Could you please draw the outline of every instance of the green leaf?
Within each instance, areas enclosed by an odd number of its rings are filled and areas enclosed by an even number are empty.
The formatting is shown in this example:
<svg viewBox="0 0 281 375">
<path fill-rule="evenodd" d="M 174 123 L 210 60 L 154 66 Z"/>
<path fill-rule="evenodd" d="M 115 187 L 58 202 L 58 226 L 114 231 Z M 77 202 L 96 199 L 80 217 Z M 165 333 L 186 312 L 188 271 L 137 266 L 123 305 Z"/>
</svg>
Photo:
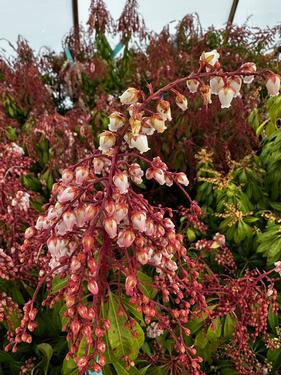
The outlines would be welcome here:
<svg viewBox="0 0 281 375">
<path fill-rule="evenodd" d="M 218 338 L 221 336 L 222 326 L 220 318 L 215 318 L 212 322 L 208 328 L 207 332 L 207 336 L 210 341 Z"/>
<path fill-rule="evenodd" d="M 62 368 L 61 373 L 62 371 L 62 375 L 77 375 L 77 367 L 73 359 L 71 358 L 68 360 L 64 359 Z"/>
<path fill-rule="evenodd" d="M 273 332 L 274 330 L 275 332 L 275 328 L 277 327 L 279 323 L 278 314 L 275 314 L 272 310 L 272 306 L 269 306 L 268 317 L 268 321 L 271 328 Z"/>
<path fill-rule="evenodd" d="M 131 359 L 135 359 L 137 357 L 139 350 L 142 346 L 144 342 L 144 335 L 143 331 L 138 323 L 136 321 L 134 328 L 135 333 L 136 331 L 136 336 L 132 335 L 132 331 L 125 326 L 125 324 L 128 316 L 124 316 L 125 313 L 123 309 L 120 315 L 119 303 L 117 298 L 114 294 L 110 292 L 109 295 L 108 319 L 112 325 L 108 331 L 108 339 L 113 353 L 116 358 L 120 358 L 126 355 L 128 355 Z"/>
<path fill-rule="evenodd" d="M 224 337 L 229 338 L 232 336 L 234 329 L 236 325 L 236 321 L 234 317 L 231 316 L 231 314 L 228 314 L 225 319 L 224 324 Z"/>
<path fill-rule="evenodd" d="M 151 299 L 152 299 L 156 296 L 157 292 L 157 290 L 152 288 L 152 278 L 146 274 L 140 271 L 137 274 L 138 279 L 140 282 L 140 288 L 143 293 L 148 297 Z"/>
<path fill-rule="evenodd" d="M 46 343 L 42 343 L 36 346 L 37 351 L 38 351 L 43 355 L 43 359 L 41 363 L 40 364 L 40 368 L 43 364 L 44 368 L 44 375 L 48 375 L 49 364 L 53 354 L 53 351 L 52 346 Z"/>
<path fill-rule="evenodd" d="M 8 126 L 5 131 L 7 139 L 11 141 L 15 141 L 17 139 L 16 128 L 15 128 Z"/>
<path fill-rule="evenodd" d="M 67 286 L 68 282 L 68 277 L 63 278 L 65 279 L 60 279 L 62 278 L 56 276 L 53 280 L 52 283 L 52 288 L 51 290 L 52 294 L 55 294 L 65 287 Z"/>
<path fill-rule="evenodd" d="M 113 365 L 118 375 L 140 375 L 140 374 L 139 370 L 134 367 L 129 367 L 131 368 L 127 370 L 121 362 L 115 359 L 113 361 Z"/>
<path fill-rule="evenodd" d="M 149 365 L 139 370 L 140 374 L 141 375 L 145 375 L 150 367 L 152 365 Z"/>
<path fill-rule="evenodd" d="M 208 338 L 206 333 L 204 329 L 197 334 L 197 335 L 195 339 L 194 345 L 198 348 L 200 349 L 204 349 L 208 343 Z"/>
</svg>

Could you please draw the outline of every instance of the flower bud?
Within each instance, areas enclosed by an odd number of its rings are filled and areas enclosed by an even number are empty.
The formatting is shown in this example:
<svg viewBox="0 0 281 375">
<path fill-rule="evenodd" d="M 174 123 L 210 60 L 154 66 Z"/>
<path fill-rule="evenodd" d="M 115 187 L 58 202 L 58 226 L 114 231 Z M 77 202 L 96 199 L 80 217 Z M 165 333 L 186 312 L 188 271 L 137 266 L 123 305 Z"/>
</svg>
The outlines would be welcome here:
<svg viewBox="0 0 281 375">
<path fill-rule="evenodd" d="M 210 86 L 206 85 L 202 85 L 200 89 L 200 90 L 203 100 L 204 105 L 207 105 L 212 103 L 211 96 L 211 91 Z"/>
<path fill-rule="evenodd" d="M 175 178 L 177 182 L 185 186 L 188 186 L 189 185 L 189 181 L 185 173 L 181 172 L 175 174 Z"/>
<path fill-rule="evenodd" d="M 131 132 L 133 136 L 138 135 L 140 131 L 141 127 L 141 119 L 142 119 L 140 114 L 135 114 L 135 116 L 130 118 L 129 121 L 131 129 Z"/>
<path fill-rule="evenodd" d="M 188 88 L 191 93 L 196 93 L 198 90 L 199 85 L 199 81 L 197 80 L 192 79 L 188 79 L 186 82 L 186 84 Z"/>
<path fill-rule="evenodd" d="M 210 82 L 211 94 L 217 95 L 221 88 L 222 89 L 224 86 L 224 81 L 222 77 L 218 76 L 214 76 L 214 77 L 210 79 Z"/>
<path fill-rule="evenodd" d="M 235 93 L 233 89 L 227 85 L 228 86 L 226 86 L 220 90 L 218 94 L 221 105 L 221 108 L 229 108 L 234 97 Z"/>
<path fill-rule="evenodd" d="M 164 185 L 165 183 L 165 175 L 162 169 L 158 168 L 154 168 L 156 169 L 153 169 L 153 177 L 160 185 Z"/>
<path fill-rule="evenodd" d="M 276 96 L 279 94 L 280 88 L 280 76 L 276 74 L 272 73 L 270 75 L 269 73 L 266 83 L 266 87 L 269 95 L 272 96 Z"/>
<path fill-rule="evenodd" d="M 167 120 L 170 121 L 172 120 L 170 104 L 168 101 L 164 100 L 160 100 L 157 106 L 157 111 L 161 116 L 164 122 L 165 121 Z"/>
<path fill-rule="evenodd" d="M 77 184 L 81 185 L 84 181 L 88 179 L 89 174 L 89 170 L 88 168 L 83 166 L 80 166 L 75 169 L 75 180 Z"/>
<path fill-rule="evenodd" d="M 57 199 L 59 203 L 65 203 L 73 200 L 75 197 L 77 193 L 77 189 L 71 186 L 69 186 L 61 192 L 59 194 Z"/>
<path fill-rule="evenodd" d="M 115 238 L 117 235 L 117 222 L 112 218 L 108 217 L 103 221 L 103 225 L 105 230 L 111 239 Z"/>
<path fill-rule="evenodd" d="M 92 279 L 91 278 L 88 282 L 88 289 L 93 295 L 97 295 L 99 291 L 99 288 L 97 283 L 96 280 Z"/>
<path fill-rule="evenodd" d="M 78 320 L 76 319 L 77 320 L 73 320 L 71 323 L 71 330 L 73 334 L 73 335 L 75 338 L 78 334 L 80 330 L 81 326 Z"/>
<path fill-rule="evenodd" d="M 69 231 L 71 231 L 76 223 L 76 217 L 73 211 L 69 210 L 64 213 L 62 218 L 66 228 Z"/>
<path fill-rule="evenodd" d="M 209 65 L 210 66 L 214 67 L 217 63 L 219 59 L 220 55 L 217 51 L 216 49 L 213 50 L 209 52 L 203 52 L 200 57 L 200 61 L 203 66 L 206 66 L 206 71 L 209 71 L 210 69 Z"/>
<path fill-rule="evenodd" d="M 146 214 L 145 212 L 137 211 L 139 212 L 135 212 L 131 215 L 131 219 L 133 227 L 133 228 L 139 230 L 140 232 L 144 232 L 146 227 Z"/>
<path fill-rule="evenodd" d="M 145 251 L 138 251 L 136 255 L 136 257 L 139 263 L 143 265 L 147 264 L 149 260 L 149 257 L 147 252 Z"/>
<path fill-rule="evenodd" d="M 98 209 L 97 205 L 93 204 L 87 204 L 85 208 L 85 221 L 89 221 L 93 219 L 98 213 L 99 209 Z"/>
<path fill-rule="evenodd" d="M 130 141 L 130 148 L 136 148 L 142 154 L 148 151 L 149 150 L 147 136 L 142 134 L 138 134 L 140 135 L 133 136 Z"/>
<path fill-rule="evenodd" d="M 95 240 L 93 236 L 91 234 L 87 233 L 85 233 L 82 239 L 82 243 L 83 247 L 87 252 L 91 252 L 95 248 L 94 243 L 95 245 Z"/>
<path fill-rule="evenodd" d="M 250 75 L 250 73 L 255 73 L 257 69 L 255 64 L 250 62 L 244 64 L 240 67 L 240 71 L 243 73 L 247 73 L 249 75 L 243 76 L 243 82 L 247 84 L 251 84 L 254 79 L 254 75 Z"/>
<path fill-rule="evenodd" d="M 34 227 L 28 227 L 25 231 L 24 237 L 26 238 L 24 239 L 29 239 L 35 235 L 36 231 Z"/>
<path fill-rule="evenodd" d="M 175 100 L 177 105 L 182 111 L 186 111 L 188 106 L 187 102 L 187 98 L 183 95 L 179 93 L 178 93 Z"/>
<path fill-rule="evenodd" d="M 233 89 L 234 93 L 234 97 L 235 97 L 239 96 L 241 87 L 242 85 L 242 81 L 241 77 L 237 76 L 233 76 L 235 77 L 230 77 L 227 82 L 228 82 L 228 85 Z"/>
<path fill-rule="evenodd" d="M 70 169 L 64 169 L 62 173 L 62 181 L 64 184 L 68 184 L 69 183 L 73 180 L 74 174 L 72 170 Z"/>
<path fill-rule="evenodd" d="M 117 243 L 119 247 L 130 247 L 132 243 L 133 243 L 135 239 L 135 235 L 133 231 L 128 229 L 127 230 L 123 230 L 119 232 L 118 237 Z"/>
<path fill-rule="evenodd" d="M 138 100 L 139 92 L 137 89 L 130 87 L 119 97 L 121 103 L 127 105 L 136 103 Z"/>
<path fill-rule="evenodd" d="M 115 132 L 121 128 L 125 123 L 126 122 L 126 118 L 122 115 L 123 114 L 118 112 L 114 112 L 110 114 L 109 119 L 110 121 L 109 126 L 108 126 L 110 131 Z"/>
<path fill-rule="evenodd" d="M 108 150 L 114 146 L 116 141 L 116 137 L 115 134 L 109 131 L 105 131 L 100 134 L 99 150 L 103 151 L 102 152 L 102 153 L 106 153 Z"/>
<path fill-rule="evenodd" d="M 115 204 L 113 200 L 111 199 L 106 199 L 104 203 L 104 208 L 108 216 L 112 216 L 114 214 L 115 210 Z"/>
<path fill-rule="evenodd" d="M 114 185 L 116 186 L 120 193 L 121 194 L 125 194 L 128 192 L 129 186 L 128 180 L 128 176 L 126 172 L 121 172 L 119 171 L 114 175 L 113 180 Z"/>
<path fill-rule="evenodd" d="M 117 203 L 116 205 L 116 209 L 114 213 L 114 218 L 117 222 L 118 224 L 127 217 L 128 212 L 128 208 L 126 204 L 124 203 Z"/>
<path fill-rule="evenodd" d="M 79 304 L 79 307 L 78 305 L 77 310 L 80 316 L 85 319 L 88 319 L 88 310 L 87 306 L 83 305 L 84 304 Z"/>
<path fill-rule="evenodd" d="M 153 128 L 158 132 L 156 133 L 162 133 L 168 128 L 165 126 L 165 122 L 160 114 L 156 113 L 157 114 L 153 114 L 150 118 L 150 123 Z"/>
<path fill-rule="evenodd" d="M 137 280 L 135 276 L 131 275 L 129 275 L 126 279 L 125 284 L 126 294 L 130 296 L 132 296 L 134 294 L 134 290 L 137 284 Z"/>
<path fill-rule="evenodd" d="M 95 158 L 93 159 L 93 163 L 94 173 L 97 174 L 101 174 L 102 171 L 105 165 L 104 160 L 101 158 Z"/>
</svg>

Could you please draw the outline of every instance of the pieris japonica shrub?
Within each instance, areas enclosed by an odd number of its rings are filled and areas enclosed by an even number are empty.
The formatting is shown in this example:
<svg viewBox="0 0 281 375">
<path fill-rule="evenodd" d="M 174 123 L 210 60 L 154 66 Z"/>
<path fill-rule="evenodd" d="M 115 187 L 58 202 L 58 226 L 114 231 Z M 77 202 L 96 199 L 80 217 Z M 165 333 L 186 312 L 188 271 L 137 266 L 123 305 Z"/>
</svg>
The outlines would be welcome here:
<svg viewBox="0 0 281 375">
<path fill-rule="evenodd" d="M 77 374 L 85 374 L 90 370 L 99 371 L 104 365 L 107 371 L 144 373 L 158 366 L 164 373 L 197 375 L 205 371 L 203 339 L 206 345 L 220 335 L 222 321 L 232 327 L 225 337 L 233 337 L 224 347 L 222 356 L 232 359 L 232 366 L 241 374 L 263 374 L 268 365 L 257 358 L 251 345 L 259 338 L 269 343 L 267 324 L 269 309 L 274 316 L 278 309 L 275 283 L 280 272 L 280 261 L 270 271 L 248 270 L 239 278 L 234 277 L 235 263 L 222 234 L 217 233 L 212 240 L 204 240 L 194 245 L 196 251 L 217 251 L 216 261 L 219 265 L 228 267 L 231 273 L 219 275 L 212 271 L 201 257 L 191 256 L 183 237 L 177 230 L 177 216 L 171 208 L 153 204 L 137 188 L 145 180 L 153 180 L 161 186 L 175 187 L 187 200 L 180 212 L 185 220 L 204 230 L 201 220 L 202 211 L 187 192 L 189 181 L 185 173 L 171 171 L 159 156 L 146 157 L 154 133 L 163 134 L 173 117 L 172 106 L 177 105 L 184 113 L 187 109 L 187 92 L 199 91 L 204 109 L 212 105 L 212 94 L 216 93 L 222 108 L 229 108 L 243 83 L 255 80 L 264 80 L 270 95 L 276 95 L 280 85 L 279 76 L 267 70 L 258 72 L 253 63 L 245 63 L 236 71 L 224 72 L 219 62 L 219 53 L 214 50 L 200 55 L 199 70 L 169 83 L 155 92 L 150 84 L 145 91 L 130 86 L 120 97 L 121 111 L 110 112 L 108 128 L 99 135 L 99 147 L 86 157 L 64 169 L 60 180 L 53 185 L 50 199 L 35 224 L 26 229 L 22 245 L 19 270 L 38 271 L 38 284 L 32 297 L 24 306 L 20 325 L 15 329 L 8 329 L 6 350 L 16 352 L 21 343 L 31 343 L 33 334 L 38 327 L 37 314 L 46 306 L 52 308 L 63 301 L 61 312 L 63 326 L 69 346 L 66 361 L 75 361 Z M 201 342 L 189 325 L 197 319 L 201 325 Z M 37 296 L 43 286 L 48 290 L 41 307 L 37 302 Z M 0 261 L 1 273 L 8 272 Z"/>
</svg>

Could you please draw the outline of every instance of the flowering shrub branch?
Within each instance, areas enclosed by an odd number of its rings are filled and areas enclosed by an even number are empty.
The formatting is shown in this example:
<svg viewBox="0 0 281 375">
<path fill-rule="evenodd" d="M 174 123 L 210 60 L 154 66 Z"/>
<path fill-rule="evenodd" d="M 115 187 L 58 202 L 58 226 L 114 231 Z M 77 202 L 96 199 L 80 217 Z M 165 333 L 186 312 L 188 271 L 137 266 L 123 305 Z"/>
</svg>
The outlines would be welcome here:
<svg viewBox="0 0 281 375">
<path fill-rule="evenodd" d="M 125 108 L 124 113 L 114 111 L 109 116 L 109 129 L 101 133 L 99 139 L 99 148 L 86 158 L 64 170 L 60 181 L 53 185 L 50 201 L 45 207 L 45 214 L 39 216 L 35 225 L 26 229 L 24 242 L 20 249 L 22 268 L 39 268 L 39 282 L 32 298 L 23 308 L 24 313 L 20 326 L 8 334 L 10 342 L 5 349 L 15 351 L 21 342 L 31 343 L 31 333 L 37 328 L 36 317 L 39 312 L 35 302 L 38 292 L 45 283 L 50 293 L 41 305 L 53 307 L 58 300 L 63 299 L 66 305 L 64 314 L 69 350 L 67 358 L 74 358 L 81 375 L 91 369 L 98 372 L 110 359 L 110 352 L 123 361 L 125 368 L 134 365 L 135 355 L 127 345 L 134 336 L 138 340 L 137 353 L 143 342 L 143 333 L 137 320 L 127 312 L 126 303 L 143 316 L 147 329 L 147 336 L 152 339 L 166 332 L 173 340 L 173 347 L 165 365 L 174 374 L 180 374 L 184 368 L 194 375 L 202 374 L 201 365 L 203 360 L 194 347 L 188 344 L 189 329 L 186 324 L 194 318 L 206 316 L 210 321 L 230 313 L 236 314 L 235 347 L 231 354 L 241 373 L 250 374 L 256 363 L 249 348 L 249 339 L 266 333 L 266 322 L 269 304 L 276 313 L 276 293 L 273 280 L 269 276 L 273 270 L 266 273 L 250 272 L 240 280 L 227 277 L 220 279 L 216 274 L 210 274 L 205 264 L 188 256 L 183 237 L 175 228 L 176 222 L 172 209 L 161 206 L 154 206 L 135 190 L 145 178 L 167 186 L 177 185 L 189 201 L 194 221 L 199 222 L 200 209 L 185 189 L 189 182 L 184 172 L 171 172 L 159 156 L 149 159 L 141 155 L 149 150 L 148 137 L 154 133 L 163 133 L 172 117 L 170 101 L 164 100 L 162 96 L 175 97 L 175 104 L 183 111 L 187 110 L 188 104 L 184 90 L 200 91 L 204 106 L 210 105 L 212 93 L 218 95 L 222 108 L 228 108 L 239 93 L 242 82 L 249 84 L 256 76 L 265 79 L 269 95 L 276 95 L 280 87 L 280 77 L 268 70 L 257 72 L 254 64 L 246 63 L 233 72 L 222 72 L 218 54 L 215 50 L 201 55 L 199 71 L 177 80 L 154 92 L 152 86 L 148 85 L 149 95 L 130 86 L 119 98 Z M 124 324 L 123 329 L 128 331 L 127 336 L 121 330 L 117 339 L 113 325 L 117 315 Z M 216 299 L 215 309 L 209 309 L 208 302 L 209 295 Z M 63 285 L 55 293 L 52 286 L 59 278 Z M 220 237 L 213 241 L 222 246 Z M 154 293 L 147 293 L 148 285 Z M 248 333 L 249 327 L 254 329 L 254 333 Z M 237 358 L 243 352 L 243 361 Z"/>
</svg>

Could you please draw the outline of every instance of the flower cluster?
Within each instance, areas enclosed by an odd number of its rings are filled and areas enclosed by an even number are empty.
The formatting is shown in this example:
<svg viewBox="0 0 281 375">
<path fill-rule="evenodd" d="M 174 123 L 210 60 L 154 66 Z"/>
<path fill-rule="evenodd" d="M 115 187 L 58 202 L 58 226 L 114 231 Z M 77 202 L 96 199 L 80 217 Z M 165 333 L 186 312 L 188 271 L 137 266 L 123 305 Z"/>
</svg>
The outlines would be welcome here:
<svg viewBox="0 0 281 375">
<path fill-rule="evenodd" d="M 25 239 L 21 247 L 21 262 L 29 267 L 35 264 L 39 267 L 39 281 L 33 297 L 23 308 L 24 313 L 21 324 L 9 338 L 13 351 L 22 342 L 30 343 L 32 339 L 31 333 L 35 330 L 38 310 L 35 306 L 35 299 L 42 285 L 46 283 L 49 291 L 55 279 L 65 280 L 58 292 L 51 292 L 41 305 L 52 307 L 59 299 L 63 299 L 66 307 L 64 312 L 69 350 L 67 358 L 73 357 L 81 375 L 91 369 L 98 372 L 106 362 L 105 351 L 111 349 L 106 346 L 105 333 L 110 332 L 111 324 L 102 310 L 113 290 L 117 292 L 118 303 L 122 309 L 124 296 L 134 308 L 141 312 L 148 327 L 147 334 L 153 339 L 164 331 L 174 340 L 172 359 L 168 362 L 172 370 L 177 362 L 192 375 L 200 374 L 201 358 L 192 346 L 187 345 L 185 337 L 191 335 L 185 324 L 194 317 L 209 316 L 223 316 L 239 307 L 246 307 L 244 323 L 255 329 L 254 337 L 265 332 L 265 309 L 270 304 L 257 289 L 260 274 L 255 280 L 252 276 L 239 280 L 227 279 L 223 285 L 211 276 L 201 280 L 200 272 L 205 269 L 205 265 L 189 258 L 182 234 L 177 234 L 172 209 L 153 205 L 133 187 L 142 183 L 144 178 L 169 187 L 174 185 L 184 194 L 190 204 L 189 218 L 197 225 L 201 211 L 186 191 L 189 181 L 184 172 L 171 172 L 159 156 L 150 159 L 142 155 L 149 150 L 148 139 L 154 132 L 163 133 L 172 119 L 171 102 L 163 99 L 162 94 L 174 96 L 175 102 L 183 111 L 187 111 L 186 86 L 194 90 L 200 90 L 205 106 L 211 102 L 211 94 L 216 91 L 224 108 L 229 106 L 234 96 L 239 94 L 240 80 L 250 82 L 254 76 L 266 74 L 257 72 L 253 64 L 246 64 L 234 72 L 222 72 L 216 50 L 201 55 L 199 71 L 171 83 L 155 92 L 148 84 L 149 95 L 134 88 L 128 88 L 120 97 L 121 104 L 127 106 L 122 113 L 115 111 L 109 115 L 108 129 L 100 134 L 98 150 L 77 163 L 63 170 L 61 179 L 53 185 L 50 201 L 45 207 L 45 212 L 25 232 Z M 139 271 L 152 270 L 151 286 L 158 295 L 157 300 L 150 297 L 144 292 Z M 223 292 L 218 297 L 219 303 L 214 312 L 208 310 L 206 297 L 218 290 Z M 217 234 L 211 243 L 225 249 L 224 238 Z M 137 335 L 132 320 L 126 322 L 133 335 Z M 82 356 L 78 353 L 82 345 L 86 346 Z M 252 302 L 258 298 L 258 305 L 254 308 Z M 208 85 L 208 81 L 215 78 L 217 82 Z M 26 207 L 26 197 L 19 207 Z M 248 282 L 255 284 L 256 288 L 249 287 Z M 181 332 L 175 336 L 176 327 Z M 246 297 L 241 291 L 248 291 Z"/>
</svg>

